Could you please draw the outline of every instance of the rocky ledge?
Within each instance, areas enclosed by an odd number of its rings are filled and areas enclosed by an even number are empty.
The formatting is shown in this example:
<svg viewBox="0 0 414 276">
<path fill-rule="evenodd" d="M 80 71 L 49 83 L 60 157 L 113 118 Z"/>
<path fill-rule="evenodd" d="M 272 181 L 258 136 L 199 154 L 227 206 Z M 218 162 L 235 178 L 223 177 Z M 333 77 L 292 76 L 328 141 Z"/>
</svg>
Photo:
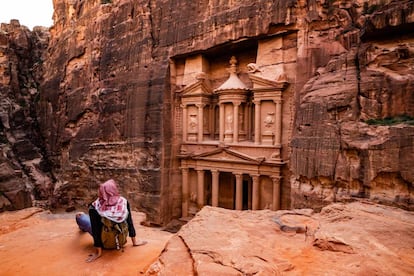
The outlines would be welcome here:
<svg viewBox="0 0 414 276">
<path fill-rule="evenodd" d="M 342 275 L 414 275 L 414 233 L 414 214 L 397 208 L 383 206 L 365 202 L 355 202 L 348 204 L 332 204 L 323 208 L 319 214 L 307 209 L 284 211 L 246 211 L 242 212 L 210 207 L 205 207 L 170 240 L 158 260 L 147 271 L 147 275 L 338 275 L 338 271 Z"/>
</svg>

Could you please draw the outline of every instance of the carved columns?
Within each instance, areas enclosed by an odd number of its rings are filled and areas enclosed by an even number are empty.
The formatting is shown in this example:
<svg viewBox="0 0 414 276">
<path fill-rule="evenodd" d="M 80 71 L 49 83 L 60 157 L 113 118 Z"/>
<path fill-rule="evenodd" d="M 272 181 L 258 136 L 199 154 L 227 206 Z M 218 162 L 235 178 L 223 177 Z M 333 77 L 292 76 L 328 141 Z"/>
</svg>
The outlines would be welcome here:
<svg viewBox="0 0 414 276">
<path fill-rule="evenodd" d="M 259 197 L 260 199 L 259 190 L 259 179 L 260 175 L 251 175 L 252 181 L 252 210 L 258 210 L 259 208 Z"/>
<path fill-rule="evenodd" d="M 247 118 L 246 123 L 247 123 L 246 127 L 247 131 L 247 138 L 249 141 L 253 139 L 253 136 L 254 132 L 253 125 L 252 121 L 254 117 L 253 117 L 254 115 L 252 114 L 253 106 L 254 106 L 250 101 L 247 105 Z"/>
<path fill-rule="evenodd" d="M 184 142 L 187 141 L 187 131 L 188 121 L 187 123 L 188 112 L 187 105 L 183 104 L 181 106 L 183 110 L 183 119 L 182 117 L 183 122 L 182 131 L 183 131 L 182 136 L 183 134 L 183 140 Z"/>
<path fill-rule="evenodd" d="M 237 173 L 236 175 L 235 173 L 236 181 L 236 200 L 235 209 L 238 210 L 242 210 L 242 175 L 241 173 Z"/>
<path fill-rule="evenodd" d="M 260 144 L 260 140 L 261 124 L 261 102 L 259 101 L 254 101 L 255 107 L 255 123 L 254 140 L 255 144 Z"/>
<path fill-rule="evenodd" d="M 220 142 L 224 142 L 224 138 L 225 120 L 225 114 L 224 109 L 225 107 L 223 103 L 220 103 L 219 106 L 219 140 Z"/>
<path fill-rule="evenodd" d="M 272 206 L 272 210 L 276 210 L 275 211 L 280 209 L 280 189 L 281 177 L 279 176 L 273 176 L 275 177 L 271 177 L 273 184 L 273 189 Z"/>
<path fill-rule="evenodd" d="M 275 118 L 276 122 L 275 127 L 275 139 L 274 144 L 278 146 L 279 145 L 281 144 L 282 123 L 282 101 L 283 100 L 279 99 L 275 101 L 276 108 L 275 109 Z"/>
<path fill-rule="evenodd" d="M 233 102 L 233 124 L 234 122 L 233 129 L 233 143 L 237 143 L 238 142 L 239 128 L 239 118 L 238 114 L 239 110 L 239 105 L 240 107 L 241 102 Z"/>
<path fill-rule="evenodd" d="M 198 169 L 197 170 L 197 205 L 200 210 L 204 205 L 204 170 Z"/>
<path fill-rule="evenodd" d="M 197 140 L 198 142 L 202 142 L 203 141 L 204 123 L 204 114 L 203 109 L 205 105 L 206 104 L 196 104 L 196 105 L 198 109 L 198 136 Z"/>
<path fill-rule="evenodd" d="M 212 177 L 212 205 L 213 207 L 217 207 L 218 206 L 219 192 L 219 171 L 215 170 L 213 170 L 211 171 Z"/>
<path fill-rule="evenodd" d="M 188 181 L 189 169 L 187 168 L 183 168 L 181 169 L 182 173 L 182 217 L 188 217 L 189 198 L 189 188 Z"/>
</svg>

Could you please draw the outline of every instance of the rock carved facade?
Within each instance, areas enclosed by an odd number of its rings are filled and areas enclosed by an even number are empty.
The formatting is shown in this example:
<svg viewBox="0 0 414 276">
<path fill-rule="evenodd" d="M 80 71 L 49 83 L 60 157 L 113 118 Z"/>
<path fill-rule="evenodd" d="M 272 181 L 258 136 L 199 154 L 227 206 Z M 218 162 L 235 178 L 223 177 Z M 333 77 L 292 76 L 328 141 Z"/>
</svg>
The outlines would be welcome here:
<svg viewBox="0 0 414 276">
<path fill-rule="evenodd" d="M 282 111 L 283 93 L 289 85 L 283 76 L 274 76 L 274 80 L 265 78 L 257 71 L 245 71 L 250 81 L 248 85 L 238 78 L 237 58 L 233 55 L 230 59 L 228 71 L 229 75 L 228 79 L 218 87 L 213 88 L 209 79 L 216 72 L 211 72 L 208 59 L 201 55 L 187 57 L 183 70 L 182 77 L 184 88 L 178 92 L 180 106 L 175 119 L 182 118 L 181 124 L 177 124 L 177 128 L 182 130 L 180 153 L 179 157 L 181 161 L 180 166 L 182 181 L 182 217 L 193 214 L 207 204 L 236 210 L 249 209 L 255 210 L 269 208 L 276 210 L 280 208 L 281 194 L 281 168 L 285 163 L 281 157 L 282 137 Z M 190 72 L 199 71 L 191 83 Z M 258 66 L 250 62 L 249 66 Z M 183 81 L 188 80 L 188 85 Z"/>
</svg>

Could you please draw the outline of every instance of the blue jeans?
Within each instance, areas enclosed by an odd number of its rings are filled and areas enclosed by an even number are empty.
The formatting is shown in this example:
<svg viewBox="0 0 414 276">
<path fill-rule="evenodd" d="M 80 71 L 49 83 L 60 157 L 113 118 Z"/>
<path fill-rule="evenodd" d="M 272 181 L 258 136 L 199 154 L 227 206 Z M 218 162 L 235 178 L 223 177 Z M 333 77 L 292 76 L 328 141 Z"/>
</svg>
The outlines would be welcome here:
<svg viewBox="0 0 414 276">
<path fill-rule="evenodd" d="M 91 221 L 89 215 L 82 212 L 76 214 L 76 220 L 77 224 L 82 231 L 90 233 L 92 236 L 92 232 Z"/>
</svg>

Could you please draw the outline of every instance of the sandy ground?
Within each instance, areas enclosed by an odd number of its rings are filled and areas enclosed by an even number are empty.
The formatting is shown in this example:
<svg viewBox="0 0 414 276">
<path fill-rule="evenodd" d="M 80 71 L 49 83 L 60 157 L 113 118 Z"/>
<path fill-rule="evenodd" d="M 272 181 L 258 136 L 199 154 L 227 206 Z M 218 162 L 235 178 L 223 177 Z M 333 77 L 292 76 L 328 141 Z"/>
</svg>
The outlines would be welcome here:
<svg viewBox="0 0 414 276">
<path fill-rule="evenodd" d="M 30 208 L 21 211 L 0 213 L 0 275 L 43 275 L 52 276 L 57 275 L 61 276 L 68 275 L 143 275 L 147 269 L 157 258 L 172 234 L 158 229 L 143 226 L 139 223 L 145 219 L 144 214 L 133 212 L 133 217 L 138 239 L 146 240 L 148 244 L 134 248 L 129 238 L 124 251 L 104 250 L 102 257 L 91 263 L 84 262 L 89 254 L 93 252 L 92 237 L 87 233 L 81 232 L 78 228 L 75 221 L 75 213 L 54 214 L 37 208 Z"/>
</svg>

